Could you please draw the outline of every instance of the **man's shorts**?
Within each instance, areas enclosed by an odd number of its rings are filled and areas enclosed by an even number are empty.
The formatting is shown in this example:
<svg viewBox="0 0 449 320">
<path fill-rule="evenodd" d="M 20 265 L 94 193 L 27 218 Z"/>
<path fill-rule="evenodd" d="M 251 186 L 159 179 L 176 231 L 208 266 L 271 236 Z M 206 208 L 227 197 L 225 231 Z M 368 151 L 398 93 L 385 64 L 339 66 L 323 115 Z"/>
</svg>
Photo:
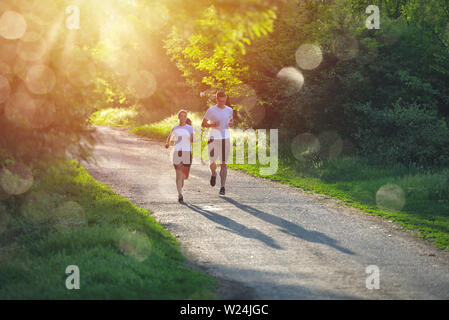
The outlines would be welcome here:
<svg viewBox="0 0 449 320">
<path fill-rule="evenodd" d="M 222 164 L 223 163 L 227 163 L 230 152 L 230 139 L 215 139 L 211 137 L 208 142 L 208 147 L 210 162 L 214 162 L 219 158 Z"/>
<path fill-rule="evenodd" d="M 176 169 L 177 169 L 183 166 L 186 167 L 190 167 L 192 163 L 192 152 L 190 151 L 174 151 L 173 154 L 173 164 L 175 168 Z"/>
</svg>

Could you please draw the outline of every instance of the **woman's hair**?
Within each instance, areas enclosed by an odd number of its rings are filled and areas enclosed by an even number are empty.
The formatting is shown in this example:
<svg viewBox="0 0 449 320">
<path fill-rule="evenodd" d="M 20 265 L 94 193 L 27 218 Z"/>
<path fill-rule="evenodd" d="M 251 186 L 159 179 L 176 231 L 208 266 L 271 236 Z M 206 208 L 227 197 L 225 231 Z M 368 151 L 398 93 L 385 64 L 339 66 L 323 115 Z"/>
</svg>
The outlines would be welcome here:
<svg viewBox="0 0 449 320">
<path fill-rule="evenodd" d="M 184 114 L 185 112 L 187 116 L 188 112 L 186 110 L 182 109 L 180 110 L 179 110 L 177 114 L 177 115 L 179 119 L 179 115 L 184 112 Z"/>
<path fill-rule="evenodd" d="M 187 116 L 188 112 L 186 110 L 182 109 L 180 110 L 179 110 L 177 114 L 178 116 L 179 119 L 179 115 L 184 112 Z M 187 117 L 186 122 L 186 124 L 191 125 L 192 125 L 192 123 L 191 119 Z"/>
</svg>

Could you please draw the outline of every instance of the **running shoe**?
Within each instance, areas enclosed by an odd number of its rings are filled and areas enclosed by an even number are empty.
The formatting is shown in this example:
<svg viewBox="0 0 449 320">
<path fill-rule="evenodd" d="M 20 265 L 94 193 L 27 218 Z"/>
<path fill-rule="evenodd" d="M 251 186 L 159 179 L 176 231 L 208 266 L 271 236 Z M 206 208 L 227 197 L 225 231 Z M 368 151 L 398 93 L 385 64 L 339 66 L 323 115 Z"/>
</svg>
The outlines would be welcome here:
<svg viewBox="0 0 449 320">
<path fill-rule="evenodd" d="M 216 182 L 216 176 L 211 176 L 210 183 L 210 184 L 212 187 L 215 186 Z"/>
<path fill-rule="evenodd" d="M 219 193 L 221 195 L 225 195 L 225 188 L 223 187 L 221 187 Z"/>
</svg>

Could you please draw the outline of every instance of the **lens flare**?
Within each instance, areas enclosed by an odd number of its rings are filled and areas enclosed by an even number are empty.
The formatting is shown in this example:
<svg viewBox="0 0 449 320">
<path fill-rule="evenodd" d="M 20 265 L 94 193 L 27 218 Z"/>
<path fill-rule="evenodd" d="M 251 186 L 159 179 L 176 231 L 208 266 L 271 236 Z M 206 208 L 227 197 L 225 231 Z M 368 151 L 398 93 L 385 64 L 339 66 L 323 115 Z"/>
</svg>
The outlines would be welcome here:
<svg viewBox="0 0 449 320">
<path fill-rule="evenodd" d="M 1 75 L 0 76 L 0 104 L 3 103 L 9 99 L 10 94 L 11 90 L 8 79 L 7 79 Z"/>
<path fill-rule="evenodd" d="M 128 256 L 130 256 L 136 259 L 140 262 L 144 261 L 150 254 L 152 249 L 151 243 L 147 235 L 135 231 L 131 232 L 122 231 L 123 233 L 119 242 L 119 247 L 122 253 Z"/>
<path fill-rule="evenodd" d="M 43 57 L 47 51 L 47 46 L 46 42 L 39 33 L 33 32 L 27 32 L 20 40 L 17 46 L 17 53 L 20 58 L 25 61 L 29 61 L 34 62 L 39 60 L 43 58 Z"/>
<path fill-rule="evenodd" d="M 277 77 L 283 81 L 286 85 L 284 89 L 284 93 L 286 96 L 290 96 L 300 91 L 304 84 L 304 78 L 301 72 L 297 69 L 293 67 L 287 67 L 283 68 L 278 72 Z"/>
<path fill-rule="evenodd" d="M 241 106 L 242 108 L 241 110 L 248 115 L 252 122 L 256 125 L 262 122 L 266 115 L 265 108 L 257 105 L 258 100 L 256 92 L 252 87 L 246 84 L 243 84 L 236 87 L 233 92 L 229 97 L 232 103 L 232 104 Z"/>
<path fill-rule="evenodd" d="M 357 56 L 359 49 L 359 45 L 356 39 L 348 35 L 339 35 L 332 43 L 331 47 L 333 54 L 341 60 L 349 60 L 354 58 Z"/>
<path fill-rule="evenodd" d="M 14 11 L 5 11 L 0 18 L 0 35 L 6 39 L 12 40 L 19 39 L 24 35 L 27 29 L 27 24 L 25 18 L 21 14 Z"/>
<path fill-rule="evenodd" d="M 317 45 L 311 44 L 303 44 L 297 50 L 295 55 L 296 61 L 298 65 L 301 69 L 308 70 L 312 70 L 318 67 L 321 63 L 323 59 L 322 51 Z"/>
<path fill-rule="evenodd" d="M 292 140 L 291 147 L 292 153 L 295 158 L 302 161 L 306 160 L 311 154 L 316 153 L 320 151 L 320 143 L 317 137 L 310 133 L 304 133 L 297 136 Z"/>
<path fill-rule="evenodd" d="M 7 194 L 12 195 L 19 195 L 25 193 L 30 189 L 32 185 L 34 180 L 32 172 L 30 168 L 24 164 L 19 162 L 12 164 L 10 164 L 4 167 L 0 173 L 0 184 L 2 188 Z"/>
<path fill-rule="evenodd" d="M 35 65 L 28 70 L 25 82 L 28 88 L 32 93 L 37 94 L 47 94 L 52 91 L 55 85 L 56 81 L 56 76 L 52 69 L 44 65 Z"/>
<path fill-rule="evenodd" d="M 146 71 L 141 71 L 131 75 L 128 81 L 128 87 L 133 95 L 137 98 L 144 99 L 149 97 L 155 93 L 156 89 L 156 80 L 154 76 L 150 72 Z"/>
<path fill-rule="evenodd" d="M 404 207 L 406 200 L 405 194 L 401 187 L 397 185 L 393 184 L 386 184 L 379 189 L 376 194 L 376 202 L 378 207 L 382 209 L 393 210 L 399 211 Z"/>
</svg>

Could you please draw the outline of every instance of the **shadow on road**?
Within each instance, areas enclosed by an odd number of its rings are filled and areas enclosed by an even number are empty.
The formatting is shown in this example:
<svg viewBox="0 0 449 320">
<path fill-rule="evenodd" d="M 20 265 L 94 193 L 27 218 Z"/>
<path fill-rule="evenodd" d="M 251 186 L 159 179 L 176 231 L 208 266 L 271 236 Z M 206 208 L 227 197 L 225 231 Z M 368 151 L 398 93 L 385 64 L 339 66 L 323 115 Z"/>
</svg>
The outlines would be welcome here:
<svg viewBox="0 0 449 320">
<path fill-rule="evenodd" d="M 225 230 L 246 238 L 252 238 L 260 241 L 272 248 L 277 249 L 283 249 L 275 241 L 274 239 L 268 236 L 256 229 L 251 229 L 231 219 L 210 211 L 201 208 L 195 205 L 184 202 L 185 206 L 209 219 L 210 220 L 225 227 L 219 229 Z"/>
<path fill-rule="evenodd" d="M 231 280 L 234 284 L 230 287 L 225 287 L 220 289 L 217 299 L 246 300 L 250 299 L 259 300 L 321 300 L 325 299 L 348 300 L 357 300 L 364 299 L 365 297 L 351 293 L 351 288 L 361 286 L 357 282 L 358 278 L 349 279 L 345 287 L 337 288 L 330 277 L 328 287 L 323 287 L 319 285 L 314 286 L 315 280 L 315 276 L 311 274 L 296 272 L 292 280 L 292 275 L 281 272 L 264 270 L 259 270 L 252 268 L 232 267 L 228 265 L 214 264 L 209 264 L 201 269 L 207 272 L 212 272 L 215 276 L 220 275 L 220 280 L 227 279 Z M 372 292 L 369 296 L 373 297 Z"/>
<path fill-rule="evenodd" d="M 221 198 L 237 207 L 238 208 L 264 221 L 283 228 L 279 231 L 290 235 L 310 242 L 321 243 L 327 245 L 336 249 L 342 252 L 342 253 L 354 255 L 354 252 L 348 249 L 342 247 L 338 245 L 336 240 L 320 232 L 307 230 L 291 222 L 279 217 L 267 213 L 255 208 L 238 202 L 228 197 L 222 196 Z"/>
</svg>

